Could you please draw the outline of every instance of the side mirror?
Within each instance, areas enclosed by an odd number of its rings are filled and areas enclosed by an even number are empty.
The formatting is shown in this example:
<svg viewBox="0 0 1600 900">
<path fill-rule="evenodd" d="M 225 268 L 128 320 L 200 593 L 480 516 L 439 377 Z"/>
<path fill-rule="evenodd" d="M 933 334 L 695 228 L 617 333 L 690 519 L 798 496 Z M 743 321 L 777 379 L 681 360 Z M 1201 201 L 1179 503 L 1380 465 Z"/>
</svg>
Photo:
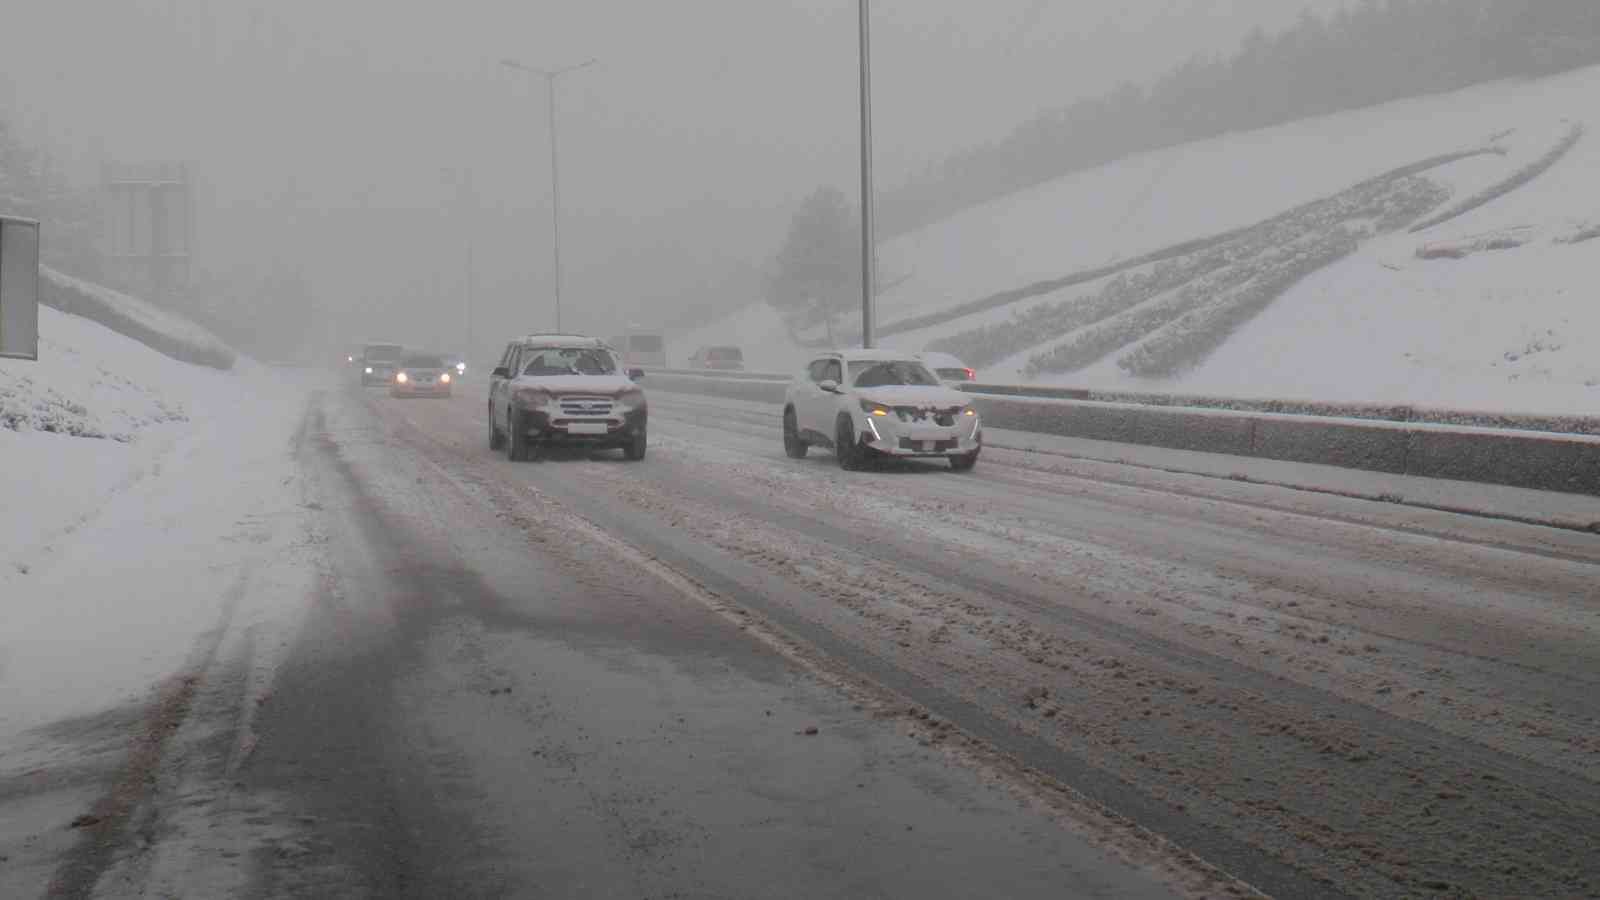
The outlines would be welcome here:
<svg viewBox="0 0 1600 900">
<path fill-rule="evenodd" d="M 839 383 L 831 379 L 827 379 L 818 383 L 818 387 L 823 391 L 829 393 L 838 393 L 840 389 Z"/>
<path fill-rule="evenodd" d="M 630 379 L 635 382 L 642 381 L 645 377 L 645 372 L 642 368 L 635 367 L 627 369 L 627 374 Z"/>
<path fill-rule="evenodd" d="M 492 374 L 493 377 L 506 378 L 510 378 L 511 376 L 508 368 L 504 366 L 498 366 L 493 369 Z"/>
</svg>

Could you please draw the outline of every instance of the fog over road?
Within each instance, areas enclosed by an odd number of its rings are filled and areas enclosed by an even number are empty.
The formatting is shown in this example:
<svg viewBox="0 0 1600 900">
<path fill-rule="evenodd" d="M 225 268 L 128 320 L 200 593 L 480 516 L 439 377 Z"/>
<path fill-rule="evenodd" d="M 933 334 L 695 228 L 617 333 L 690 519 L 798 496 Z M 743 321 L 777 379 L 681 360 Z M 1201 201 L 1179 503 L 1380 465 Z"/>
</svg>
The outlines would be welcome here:
<svg viewBox="0 0 1600 900">
<path fill-rule="evenodd" d="M 481 388 L 468 383 L 450 400 L 398 400 L 329 381 L 310 396 L 298 449 L 324 525 L 326 569 L 315 608 L 257 710 L 240 718 L 226 697 L 197 701 L 196 717 L 215 716 L 216 746 L 185 761 L 189 781 L 225 784 L 204 809 L 215 832 L 236 837 L 262 896 L 1112 897 L 1229 894 L 1245 883 L 1273 896 L 1585 896 L 1600 891 L 1600 610 L 1594 587 L 1600 541 L 1589 535 L 1265 486 L 991 449 L 970 476 L 922 463 L 845 474 L 826 453 L 786 459 L 774 408 L 652 391 L 652 451 L 643 463 L 563 454 L 518 464 L 488 450 Z M 159 884 L 159 864 L 127 883 Z"/>
</svg>

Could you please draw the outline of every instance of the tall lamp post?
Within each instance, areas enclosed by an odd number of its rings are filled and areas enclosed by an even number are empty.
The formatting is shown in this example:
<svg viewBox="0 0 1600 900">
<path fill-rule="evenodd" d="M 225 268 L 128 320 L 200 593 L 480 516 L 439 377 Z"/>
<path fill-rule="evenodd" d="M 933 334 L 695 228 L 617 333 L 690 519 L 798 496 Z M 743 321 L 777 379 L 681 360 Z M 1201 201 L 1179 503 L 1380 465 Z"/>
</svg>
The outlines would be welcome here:
<svg viewBox="0 0 1600 900">
<path fill-rule="evenodd" d="M 461 351 L 469 358 L 475 356 L 473 328 L 473 296 L 475 284 L 474 259 L 474 220 L 469 220 L 465 225 L 465 317 L 465 345 Z M 470 215 L 476 212 L 477 196 L 473 186 L 473 172 L 469 169 L 442 169 L 440 174 L 456 188 L 456 206 L 457 218 L 464 211 Z"/>
<path fill-rule="evenodd" d="M 560 77 L 597 64 L 597 60 L 593 59 L 559 69 L 549 70 L 533 67 L 511 59 L 502 59 L 502 66 L 528 74 L 541 76 L 546 80 L 550 143 L 552 198 L 553 247 L 555 284 L 556 330 L 560 332 L 562 309 L 561 299 L 562 281 L 560 226 L 560 189 L 555 86 Z"/>
<path fill-rule="evenodd" d="M 860 112 L 860 151 L 862 241 L 861 252 L 862 284 L 862 334 L 863 348 L 872 349 L 875 342 L 875 298 L 876 262 L 874 224 L 874 194 L 873 190 L 870 40 L 870 0 L 859 0 Z"/>
</svg>

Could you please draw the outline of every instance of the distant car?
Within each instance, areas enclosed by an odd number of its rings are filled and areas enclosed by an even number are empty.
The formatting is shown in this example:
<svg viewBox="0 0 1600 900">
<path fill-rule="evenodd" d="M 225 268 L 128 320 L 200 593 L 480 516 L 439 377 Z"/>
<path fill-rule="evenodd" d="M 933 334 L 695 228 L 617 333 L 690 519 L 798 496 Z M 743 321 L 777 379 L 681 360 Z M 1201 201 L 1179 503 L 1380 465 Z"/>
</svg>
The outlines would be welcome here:
<svg viewBox="0 0 1600 900">
<path fill-rule="evenodd" d="M 859 469 L 873 457 L 946 458 L 955 471 L 970 471 L 976 464 L 982 449 L 982 428 L 971 397 L 942 383 L 919 358 L 889 350 L 832 351 L 816 357 L 788 388 L 783 416 L 784 451 L 792 458 L 803 458 L 812 444 L 832 448 L 842 469 Z"/>
<path fill-rule="evenodd" d="M 620 357 L 621 364 L 630 367 L 643 367 L 666 368 L 668 361 L 664 336 L 658 332 L 634 330 L 624 335 L 613 337 L 608 344 Z"/>
<path fill-rule="evenodd" d="M 364 344 L 358 365 L 361 367 L 361 382 L 363 386 L 374 384 L 387 384 L 391 382 L 405 353 L 404 345 L 387 343 L 370 343 Z"/>
<path fill-rule="evenodd" d="M 438 355 L 413 353 L 403 357 L 390 385 L 391 397 L 449 397 L 452 393 L 453 370 L 444 358 Z"/>
<path fill-rule="evenodd" d="M 943 382 L 950 383 L 976 382 L 976 371 L 954 356 L 947 353 L 928 351 L 917 354 L 917 358 L 924 362 Z"/>
<path fill-rule="evenodd" d="M 460 354 L 444 354 L 443 358 L 446 365 L 455 375 L 457 379 L 465 375 L 467 367 L 465 355 Z"/>
<path fill-rule="evenodd" d="M 700 347 L 689 359 L 689 368 L 729 371 L 744 369 L 744 361 L 741 349 L 735 346 L 723 346 Z"/>
<path fill-rule="evenodd" d="M 537 458 L 544 447 L 556 445 L 585 446 L 596 449 L 621 449 L 626 460 L 643 460 L 647 450 L 648 404 L 643 390 L 636 382 L 644 377 L 643 369 L 627 369 L 612 348 L 597 338 L 575 335 L 538 334 L 511 340 L 491 376 L 488 402 L 489 448 L 504 449 L 513 462 Z"/>
</svg>

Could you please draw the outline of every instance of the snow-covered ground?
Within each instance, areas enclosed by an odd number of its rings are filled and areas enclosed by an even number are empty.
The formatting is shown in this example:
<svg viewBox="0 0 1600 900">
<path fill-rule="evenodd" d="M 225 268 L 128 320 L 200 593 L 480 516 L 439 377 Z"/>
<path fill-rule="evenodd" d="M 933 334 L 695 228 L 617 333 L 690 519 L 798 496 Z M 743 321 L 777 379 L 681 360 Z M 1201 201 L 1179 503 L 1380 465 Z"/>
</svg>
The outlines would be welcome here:
<svg viewBox="0 0 1600 900">
<path fill-rule="evenodd" d="M 87 716 L 142 700 L 159 682 L 192 666 L 227 635 L 252 627 L 260 640 L 272 640 L 290 626 L 310 594 L 314 568 L 291 442 L 303 414 L 305 388 L 244 360 L 230 372 L 181 363 L 86 319 L 42 308 L 40 361 L 0 361 L 0 544 L 0 775 L 64 753 L 39 727 L 58 720 Z"/>
<path fill-rule="evenodd" d="M 1081 371 L 1039 374 L 1035 380 L 1099 388 L 1410 403 L 1469 408 L 1571 413 L 1592 411 L 1600 394 L 1600 364 L 1590 364 L 1587 339 L 1597 323 L 1588 285 L 1600 261 L 1600 239 L 1572 242 L 1600 225 L 1600 105 L 1600 67 L 1548 79 L 1497 83 L 1138 155 L 991 202 L 881 246 L 880 270 L 895 287 L 880 300 L 880 323 L 921 315 L 1259 222 L 1387 171 L 1438 155 L 1494 146 L 1502 153 L 1461 160 L 1423 175 L 1451 192 L 1441 212 L 1503 181 L 1549 152 L 1578 124 L 1587 131 L 1573 150 L 1539 178 L 1464 215 L 1416 234 L 1403 231 L 1366 240 L 1353 254 L 1301 281 L 1236 332 L 1200 365 L 1175 378 L 1138 378 L 1118 366 L 1119 352 Z M 701 343 L 742 343 L 751 368 L 790 370 L 805 356 L 774 313 L 758 304 L 735 317 L 673 339 L 685 356 Z M 1105 285 L 1100 280 L 883 340 L 911 351 L 1037 306 L 1089 297 Z M 1022 381 L 1030 359 L 1052 346 L 1045 342 L 979 368 L 984 381 Z M 1489 243 L 1507 233 L 1523 246 L 1426 261 L 1416 255 L 1423 246 Z"/>
</svg>

